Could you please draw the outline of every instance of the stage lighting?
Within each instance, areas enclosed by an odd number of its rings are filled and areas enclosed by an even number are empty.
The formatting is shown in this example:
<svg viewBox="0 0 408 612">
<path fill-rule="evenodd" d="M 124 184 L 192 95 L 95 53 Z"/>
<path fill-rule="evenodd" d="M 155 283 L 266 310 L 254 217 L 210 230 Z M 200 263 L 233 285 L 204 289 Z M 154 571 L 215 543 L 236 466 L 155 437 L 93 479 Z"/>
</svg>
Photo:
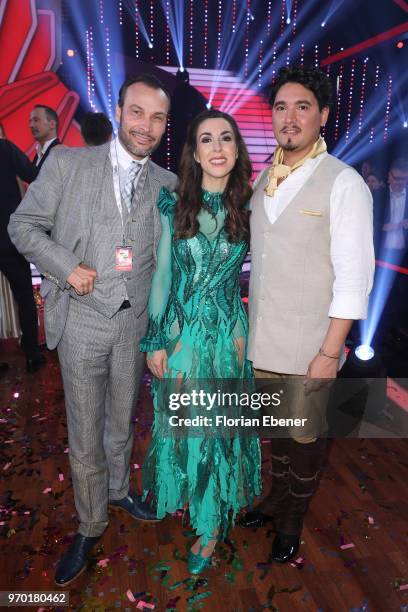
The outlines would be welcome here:
<svg viewBox="0 0 408 612">
<path fill-rule="evenodd" d="M 402 49 L 404 47 L 404 43 L 401 39 L 400 41 L 398 41 L 396 45 L 398 49 Z"/>
<path fill-rule="evenodd" d="M 367 361 L 371 360 L 374 356 L 375 353 L 373 348 L 371 346 L 363 344 L 364 345 L 359 345 L 355 350 L 355 354 L 358 359 L 362 361 Z"/>
<path fill-rule="evenodd" d="M 70 57 L 74 57 L 75 55 L 75 51 L 72 49 L 67 49 L 67 56 Z"/>
<path fill-rule="evenodd" d="M 408 122 L 406 121 L 403 122 L 403 127 L 406 128 L 408 127 Z"/>
<path fill-rule="evenodd" d="M 326 24 L 326 23 L 324 20 L 321 24 L 321 27 L 324 28 Z"/>
<path fill-rule="evenodd" d="M 180 72 L 184 72 L 184 67 L 182 66 L 180 66 L 179 69 Z"/>
<path fill-rule="evenodd" d="M 291 22 L 291 18 L 289 17 L 287 17 L 286 23 L 289 25 Z"/>
<path fill-rule="evenodd" d="M 210 100 L 206 105 L 207 109 L 210 109 L 211 107 L 212 106 Z"/>
<path fill-rule="evenodd" d="M 153 44 L 150 42 L 149 41 L 148 46 L 151 50 L 153 48 Z"/>
</svg>

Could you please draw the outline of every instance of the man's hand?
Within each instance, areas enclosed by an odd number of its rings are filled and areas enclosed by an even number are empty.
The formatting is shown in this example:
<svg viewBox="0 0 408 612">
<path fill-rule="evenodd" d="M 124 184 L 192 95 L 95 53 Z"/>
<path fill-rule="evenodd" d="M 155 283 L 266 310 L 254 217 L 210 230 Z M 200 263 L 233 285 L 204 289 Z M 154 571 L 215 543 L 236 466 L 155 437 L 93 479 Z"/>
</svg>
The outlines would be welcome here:
<svg viewBox="0 0 408 612">
<path fill-rule="evenodd" d="M 317 354 L 310 363 L 307 372 L 304 384 L 305 384 L 305 394 L 308 395 L 313 392 L 327 385 L 320 379 L 328 379 L 328 387 L 332 380 L 336 378 L 338 367 L 338 359 L 334 359 Z"/>
<path fill-rule="evenodd" d="M 88 294 L 92 292 L 94 287 L 94 283 L 97 275 L 96 270 L 89 267 L 84 264 L 80 264 L 80 265 L 76 267 L 67 279 L 68 284 L 72 286 L 78 295 L 84 295 Z"/>
<path fill-rule="evenodd" d="M 164 349 L 154 351 L 147 353 L 147 363 L 148 367 L 154 376 L 158 378 L 162 378 L 163 374 L 167 372 L 167 361 L 168 363 L 167 351 Z"/>
</svg>

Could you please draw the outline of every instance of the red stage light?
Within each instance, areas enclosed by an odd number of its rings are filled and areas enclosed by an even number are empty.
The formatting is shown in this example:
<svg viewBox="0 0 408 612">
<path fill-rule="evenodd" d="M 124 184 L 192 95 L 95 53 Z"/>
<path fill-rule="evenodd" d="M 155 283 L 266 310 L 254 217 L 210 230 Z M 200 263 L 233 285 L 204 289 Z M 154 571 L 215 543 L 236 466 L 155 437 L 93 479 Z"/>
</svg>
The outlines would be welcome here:
<svg viewBox="0 0 408 612">
<path fill-rule="evenodd" d="M 404 46 L 404 42 L 402 41 L 398 41 L 397 46 L 396 44 L 397 48 L 402 49 Z"/>
</svg>

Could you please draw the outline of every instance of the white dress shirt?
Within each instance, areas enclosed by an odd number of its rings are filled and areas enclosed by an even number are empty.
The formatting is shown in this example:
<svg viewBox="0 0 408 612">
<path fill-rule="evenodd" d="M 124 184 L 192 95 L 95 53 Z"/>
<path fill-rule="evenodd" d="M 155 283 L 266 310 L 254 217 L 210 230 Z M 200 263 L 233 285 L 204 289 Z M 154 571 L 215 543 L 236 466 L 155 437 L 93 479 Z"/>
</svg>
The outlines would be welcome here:
<svg viewBox="0 0 408 612">
<path fill-rule="evenodd" d="M 390 189 L 390 223 L 401 224 L 404 218 L 406 195 L 406 188 L 399 194 L 397 194 Z M 385 232 L 385 248 L 390 249 L 405 249 L 405 240 L 402 225 L 398 229 Z"/>
<path fill-rule="evenodd" d="M 367 317 L 368 299 L 372 287 L 375 265 L 373 242 L 373 215 L 372 196 L 366 184 L 358 173 L 351 168 L 346 168 L 335 179 L 330 200 L 330 232 L 331 240 L 330 255 L 334 272 L 333 296 L 328 315 L 335 318 L 348 319 L 363 319 Z M 324 153 L 316 157 L 308 160 L 280 183 L 273 197 L 265 194 L 264 199 L 265 208 L 269 221 L 273 224 L 303 186 L 328 153 Z"/>
<path fill-rule="evenodd" d="M 136 161 L 143 166 L 148 161 L 149 157 L 147 156 L 140 160 L 135 160 L 123 146 L 120 141 L 118 137 L 117 137 L 111 141 L 110 149 L 111 159 L 117 162 L 119 173 L 120 185 L 126 185 L 127 175 L 129 170 L 132 164 L 132 162 Z M 136 176 L 134 183 L 135 190 L 140 176 L 140 171 Z"/>
<path fill-rule="evenodd" d="M 42 145 L 39 143 L 37 143 L 36 148 L 37 157 L 36 166 L 38 166 L 41 161 L 42 158 L 45 154 L 51 144 L 58 137 L 54 137 L 49 140 L 48 140 Z"/>
</svg>

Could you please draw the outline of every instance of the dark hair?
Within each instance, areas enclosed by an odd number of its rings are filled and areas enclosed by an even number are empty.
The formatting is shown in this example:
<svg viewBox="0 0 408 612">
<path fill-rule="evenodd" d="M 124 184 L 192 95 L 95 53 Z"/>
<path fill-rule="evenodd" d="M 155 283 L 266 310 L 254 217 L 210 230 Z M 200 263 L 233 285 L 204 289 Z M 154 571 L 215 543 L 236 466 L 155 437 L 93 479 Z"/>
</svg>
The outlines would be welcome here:
<svg viewBox="0 0 408 612">
<path fill-rule="evenodd" d="M 112 135 L 113 129 L 112 123 L 104 113 L 87 112 L 83 117 L 81 121 L 81 133 L 83 138 L 88 145 L 93 146 L 101 145 L 109 141 Z"/>
<path fill-rule="evenodd" d="M 136 83 L 142 83 L 147 86 L 153 89 L 158 90 L 162 90 L 170 102 L 171 97 L 169 92 L 165 85 L 155 76 L 151 74 L 143 73 L 136 76 L 126 79 L 121 86 L 119 92 L 118 102 L 118 106 L 122 108 L 124 104 L 125 97 L 127 89 L 132 85 Z"/>
<path fill-rule="evenodd" d="M 393 160 L 390 166 L 390 170 L 398 170 L 402 172 L 408 172 L 408 159 L 401 157 Z"/>
<path fill-rule="evenodd" d="M 224 195 L 224 204 L 227 212 L 225 227 L 230 242 L 236 242 L 249 239 L 249 213 L 246 207 L 252 194 L 250 183 L 252 168 L 246 146 L 235 121 L 231 116 L 220 111 L 211 109 L 202 112 L 193 119 L 188 127 L 187 135 L 181 158 L 179 173 L 180 180 L 177 192 L 179 197 L 177 202 L 175 216 L 175 239 L 190 238 L 196 235 L 199 229 L 197 216 L 202 206 L 202 169 L 200 165 L 193 157 L 197 147 L 197 134 L 200 124 L 209 119 L 225 119 L 231 127 L 237 146 L 237 157 L 235 165 L 229 176 Z"/>
<path fill-rule="evenodd" d="M 55 121 L 56 123 L 56 130 L 58 130 L 59 124 L 59 120 L 58 115 L 55 110 L 48 106 L 41 104 L 37 104 L 33 107 L 36 108 L 43 108 L 45 112 L 46 117 L 48 121 Z"/>
<path fill-rule="evenodd" d="M 332 105 L 332 85 L 328 77 L 324 72 L 317 68 L 311 67 L 295 66 L 293 67 L 283 67 L 279 70 L 278 74 L 271 87 L 269 101 L 270 105 L 273 106 L 278 90 L 287 83 L 299 83 L 314 94 L 318 102 L 320 112 L 323 108 Z"/>
</svg>

